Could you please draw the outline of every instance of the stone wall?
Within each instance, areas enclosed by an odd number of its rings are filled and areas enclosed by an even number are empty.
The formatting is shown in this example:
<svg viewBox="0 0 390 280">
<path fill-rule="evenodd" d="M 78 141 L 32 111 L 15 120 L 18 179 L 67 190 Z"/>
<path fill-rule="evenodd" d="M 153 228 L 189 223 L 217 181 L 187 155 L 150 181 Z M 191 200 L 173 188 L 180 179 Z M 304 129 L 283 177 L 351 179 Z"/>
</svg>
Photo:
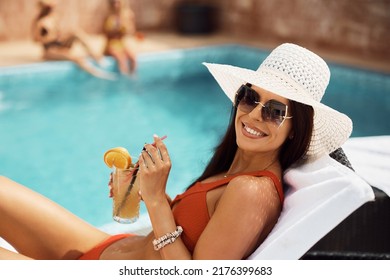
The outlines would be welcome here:
<svg viewBox="0 0 390 280">
<path fill-rule="evenodd" d="M 220 8 L 220 25 L 224 32 L 229 32 L 235 35 L 252 36 L 262 40 L 276 40 L 282 42 L 289 41 L 324 48 L 329 48 L 335 50 L 351 52 L 369 57 L 385 57 L 390 60 L 390 0 L 291 0 L 287 1 L 281 0 L 242 0 L 232 1 L 216 0 L 214 1 Z"/>
<path fill-rule="evenodd" d="M 390 0 L 207 0 L 192 0 L 191 2 L 212 4 L 218 9 L 216 16 L 218 27 L 217 31 L 239 37 L 249 37 L 259 41 L 280 42 L 288 41 L 340 52 L 347 52 L 369 58 L 375 58 L 388 59 L 390 64 Z M 0 0 L 0 40 L 22 40 L 30 38 L 30 29 L 31 23 L 37 12 L 36 0 Z M 96 34 L 100 32 L 102 23 L 108 9 L 108 0 L 57 0 L 59 13 L 62 21 L 66 27 L 80 26 L 87 32 Z M 175 5 L 186 0 L 124 0 L 135 10 L 138 29 L 145 32 L 149 30 L 158 31 L 175 31 Z"/>
</svg>

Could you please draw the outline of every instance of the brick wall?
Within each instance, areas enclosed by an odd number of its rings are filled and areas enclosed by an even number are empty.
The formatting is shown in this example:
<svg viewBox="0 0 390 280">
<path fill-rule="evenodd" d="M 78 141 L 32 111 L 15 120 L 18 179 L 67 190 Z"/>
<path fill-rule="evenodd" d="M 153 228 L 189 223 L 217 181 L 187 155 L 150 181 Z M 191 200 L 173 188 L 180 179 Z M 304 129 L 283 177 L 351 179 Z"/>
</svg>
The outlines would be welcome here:
<svg viewBox="0 0 390 280">
<path fill-rule="evenodd" d="M 348 52 L 368 58 L 378 58 L 390 60 L 390 0 L 207 0 L 194 0 L 190 2 L 207 3 L 216 6 L 218 10 L 217 19 L 219 32 L 239 36 L 250 37 L 261 41 L 280 42 L 289 41 L 341 52 Z M 63 23 L 66 27 L 81 26 L 85 31 L 96 34 L 100 32 L 101 25 L 108 9 L 108 0 L 57 0 L 57 7 Z M 36 0 L 0 0 L 0 40 L 17 40 L 30 38 L 30 25 L 37 12 Z M 185 0 L 126 0 L 126 4 L 131 6 L 136 13 L 137 27 L 143 31 L 171 31 L 176 30 L 174 18 L 175 14 L 175 4 Z"/>
</svg>

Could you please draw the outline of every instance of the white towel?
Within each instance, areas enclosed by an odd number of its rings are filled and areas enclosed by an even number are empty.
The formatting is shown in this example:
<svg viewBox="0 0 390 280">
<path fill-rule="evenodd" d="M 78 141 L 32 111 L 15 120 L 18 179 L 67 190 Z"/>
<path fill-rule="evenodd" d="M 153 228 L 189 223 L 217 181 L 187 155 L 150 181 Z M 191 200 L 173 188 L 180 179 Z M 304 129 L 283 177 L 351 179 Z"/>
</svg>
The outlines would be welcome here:
<svg viewBox="0 0 390 280">
<path fill-rule="evenodd" d="M 358 174 L 371 185 L 385 192 L 390 197 L 390 135 L 385 136 L 378 136 L 362 137 L 350 138 L 343 146 L 344 151 L 356 172 Z"/>
</svg>

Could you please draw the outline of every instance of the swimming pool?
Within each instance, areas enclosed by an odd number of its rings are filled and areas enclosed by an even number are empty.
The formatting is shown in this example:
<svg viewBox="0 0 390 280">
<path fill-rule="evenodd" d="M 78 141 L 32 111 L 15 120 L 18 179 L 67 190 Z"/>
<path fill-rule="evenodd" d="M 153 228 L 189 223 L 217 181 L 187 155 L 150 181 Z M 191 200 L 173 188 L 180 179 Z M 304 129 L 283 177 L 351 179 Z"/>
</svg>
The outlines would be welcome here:
<svg viewBox="0 0 390 280">
<path fill-rule="evenodd" d="M 137 156 L 144 143 L 152 140 L 152 134 L 169 135 L 165 142 L 169 149 L 173 164 L 167 192 L 172 196 L 183 191 L 192 180 L 199 175 L 211 152 L 224 130 L 230 115 L 231 105 L 201 62 L 205 61 L 230 64 L 255 69 L 268 53 L 263 50 L 235 45 L 224 45 L 192 49 L 170 51 L 140 55 L 137 75 L 132 78 L 122 78 L 114 82 L 99 80 L 88 75 L 69 62 L 53 62 L 14 67 L 0 67 L 0 174 L 7 176 L 49 197 L 84 219 L 97 226 L 111 222 L 111 201 L 108 197 L 107 181 L 110 170 L 104 165 L 102 157 L 107 149 L 118 146 L 126 147 L 132 155 Z M 332 73 L 331 83 L 323 102 L 349 115 L 354 121 L 353 136 L 390 135 L 390 124 L 387 120 L 390 110 L 390 75 L 330 64 Z M 114 70 L 115 66 L 112 60 L 107 59 L 107 69 Z"/>
</svg>

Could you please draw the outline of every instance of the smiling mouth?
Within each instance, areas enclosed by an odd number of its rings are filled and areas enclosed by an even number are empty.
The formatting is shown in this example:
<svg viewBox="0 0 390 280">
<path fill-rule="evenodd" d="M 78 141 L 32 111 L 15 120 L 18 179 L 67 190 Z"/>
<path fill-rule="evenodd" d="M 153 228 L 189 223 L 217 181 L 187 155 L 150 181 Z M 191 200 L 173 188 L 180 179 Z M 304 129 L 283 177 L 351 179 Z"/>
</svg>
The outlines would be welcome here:
<svg viewBox="0 0 390 280">
<path fill-rule="evenodd" d="M 250 127 L 245 124 L 243 124 L 243 128 L 247 135 L 248 134 L 249 136 L 256 137 L 263 137 L 268 135 L 260 131 L 254 129 Z"/>
</svg>

